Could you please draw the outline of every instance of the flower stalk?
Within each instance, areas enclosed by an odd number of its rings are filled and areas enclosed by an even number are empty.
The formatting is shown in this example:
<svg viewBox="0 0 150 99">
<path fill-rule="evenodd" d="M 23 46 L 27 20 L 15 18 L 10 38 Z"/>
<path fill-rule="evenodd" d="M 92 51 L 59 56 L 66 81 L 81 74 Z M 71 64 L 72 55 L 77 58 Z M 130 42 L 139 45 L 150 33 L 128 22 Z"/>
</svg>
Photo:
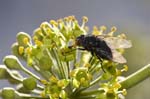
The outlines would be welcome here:
<svg viewBox="0 0 150 99">
<path fill-rule="evenodd" d="M 149 77 L 150 77 L 150 64 L 149 64 L 145 66 L 139 70 L 125 78 L 124 80 L 120 81 L 120 85 L 121 83 L 122 88 L 128 89 L 132 87 L 141 82 Z"/>
</svg>

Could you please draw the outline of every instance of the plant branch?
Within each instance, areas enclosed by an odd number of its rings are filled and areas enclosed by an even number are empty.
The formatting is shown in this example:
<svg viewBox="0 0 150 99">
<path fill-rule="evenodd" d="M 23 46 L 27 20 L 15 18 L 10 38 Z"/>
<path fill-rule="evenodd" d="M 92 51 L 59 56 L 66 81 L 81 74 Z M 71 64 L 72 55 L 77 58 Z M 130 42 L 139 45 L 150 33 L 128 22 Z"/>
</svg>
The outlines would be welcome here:
<svg viewBox="0 0 150 99">
<path fill-rule="evenodd" d="M 122 88 L 120 89 L 126 88 L 124 89 L 128 89 L 134 86 L 147 78 L 150 77 L 150 64 L 147 65 L 141 69 L 127 77 L 122 81 L 120 81 L 120 83 L 122 86 Z"/>
</svg>

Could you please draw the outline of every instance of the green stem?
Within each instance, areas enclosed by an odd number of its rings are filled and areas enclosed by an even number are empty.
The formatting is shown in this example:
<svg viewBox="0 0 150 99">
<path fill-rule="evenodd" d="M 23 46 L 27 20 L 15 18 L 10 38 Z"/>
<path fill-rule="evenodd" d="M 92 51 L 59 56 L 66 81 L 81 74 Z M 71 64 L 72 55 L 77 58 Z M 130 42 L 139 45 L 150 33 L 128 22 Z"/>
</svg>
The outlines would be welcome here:
<svg viewBox="0 0 150 99">
<path fill-rule="evenodd" d="M 75 99 L 95 99 L 95 97 L 93 96 L 88 96 L 86 97 L 82 97 L 72 98 Z"/>
<path fill-rule="evenodd" d="M 88 91 L 82 92 L 79 94 L 82 96 L 87 96 L 91 95 L 100 94 L 104 92 L 104 89 L 102 88 L 98 88 L 100 89 Z"/>
<path fill-rule="evenodd" d="M 98 64 L 99 64 L 98 60 L 95 64 L 93 64 L 89 70 L 90 73 L 93 74 L 95 73 L 95 70 Z"/>
<path fill-rule="evenodd" d="M 52 53 L 48 50 L 50 49 L 46 49 L 47 53 L 49 57 L 52 61 L 53 65 L 56 63 L 56 58 L 54 62 L 54 59 L 52 57 Z M 48 80 L 51 75 L 55 76 L 55 75 L 52 70 L 48 71 L 51 73 L 48 77 Z M 58 73 L 59 75 L 59 72 Z M 44 73 L 43 72 L 43 74 L 44 74 Z"/>
<path fill-rule="evenodd" d="M 33 65 L 34 70 L 39 73 L 41 74 L 44 79 L 49 80 L 49 76 L 50 77 L 52 73 L 49 71 L 39 70 L 36 65 Z"/>
<path fill-rule="evenodd" d="M 57 72 L 59 77 L 62 78 L 62 73 L 60 67 L 60 65 L 55 54 L 54 50 L 52 48 L 51 52 L 49 49 L 46 49 L 48 56 L 49 54 L 50 60 L 51 58 L 55 67 L 55 64 L 57 64 Z M 51 72 L 50 70 L 51 74 L 53 74 L 52 70 Z M 54 57 L 54 58 L 53 59 L 53 57 Z M 55 76 L 55 75 L 54 74 L 54 76 Z"/>
<path fill-rule="evenodd" d="M 77 92 L 79 92 L 83 91 L 89 88 L 90 87 L 91 87 L 96 84 L 98 83 L 96 82 L 99 82 L 101 80 L 102 76 L 99 76 L 98 78 L 91 82 L 89 86 L 81 89 Z"/>
<path fill-rule="evenodd" d="M 15 93 L 19 96 L 18 99 L 50 99 L 47 97 L 35 96 L 34 96 L 27 94 L 17 92 Z"/>
<path fill-rule="evenodd" d="M 66 62 L 67 68 L 67 75 L 68 77 L 66 78 L 70 79 L 70 75 L 69 77 L 70 73 L 70 67 L 69 62 Z"/>
<path fill-rule="evenodd" d="M 57 54 L 58 52 L 55 51 L 57 50 L 53 50 L 53 53 L 55 57 L 60 71 L 62 75 L 61 74 L 62 78 L 66 78 L 65 73 L 65 71 L 59 57 Z"/>
<path fill-rule="evenodd" d="M 74 55 L 73 68 L 74 70 L 76 68 L 75 64 L 76 64 L 78 59 L 78 55 L 79 51 L 77 49 L 75 53 L 77 54 Z"/>
<path fill-rule="evenodd" d="M 128 89 L 134 86 L 147 78 L 150 77 L 150 64 L 149 64 L 147 65 L 141 69 L 134 73 L 129 76 L 122 81 L 120 81 L 121 86 L 122 84 L 122 90 L 123 88 Z"/>
<path fill-rule="evenodd" d="M 27 69 L 22 66 L 21 65 L 21 69 L 26 73 L 39 81 L 40 81 L 40 78 L 36 75 L 31 72 Z"/>
<path fill-rule="evenodd" d="M 44 87 L 40 85 L 37 85 L 37 89 L 42 90 L 44 90 Z"/>
<path fill-rule="evenodd" d="M 91 87 L 96 84 L 98 83 L 96 82 L 99 82 L 101 80 L 102 76 L 99 76 L 98 78 L 91 82 L 89 86 L 87 87 L 75 90 L 74 94 L 77 94 Z"/>
</svg>

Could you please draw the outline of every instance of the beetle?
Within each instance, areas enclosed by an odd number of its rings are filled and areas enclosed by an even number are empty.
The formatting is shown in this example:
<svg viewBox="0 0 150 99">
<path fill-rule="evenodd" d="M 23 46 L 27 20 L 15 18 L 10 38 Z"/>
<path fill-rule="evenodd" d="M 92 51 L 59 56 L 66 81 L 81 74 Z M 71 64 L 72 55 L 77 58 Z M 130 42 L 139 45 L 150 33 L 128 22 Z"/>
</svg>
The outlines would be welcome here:
<svg viewBox="0 0 150 99">
<path fill-rule="evenodd" d="M 117 49 L 124 48 L 130 48 L 132 45 L 130 41 L 122 38 L 116 37 L 105 35 L 97 35 L 99 36 L 91 35 L 81 35 L 77 37 L 75 41 L 75 45 L 78 46 L 79 51 L 80 50 L 85 50 L 89 51 L 92 55 L 96 55 L 97 57 L 100 61 L 102 64 L 102 59 L 103 59 L 119 63 L 124 64 L 122 63 L 126 63 L 126 59 L 121 55 L 122 54 L 118 52 Z M 69 46 L 69 48 L 71 48 L 74 46 Z M 102 66 L 103 72 L 104 70 Z"/>
</svg>

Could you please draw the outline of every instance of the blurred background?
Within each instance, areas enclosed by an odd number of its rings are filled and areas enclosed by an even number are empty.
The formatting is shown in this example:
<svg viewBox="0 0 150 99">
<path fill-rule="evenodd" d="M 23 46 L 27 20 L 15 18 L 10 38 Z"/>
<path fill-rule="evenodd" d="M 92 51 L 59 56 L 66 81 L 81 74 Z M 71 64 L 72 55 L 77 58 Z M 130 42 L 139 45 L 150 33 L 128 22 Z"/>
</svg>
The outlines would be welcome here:
<svg viewBox="0 0 150 99">
<path fill-rule="evenodd" d="M 28 33 L 32 35 L 33 31 L 44 21 L 48 21 L 52 19 L 58 19 L 67 16 L 71 15 L 75 15 L 78 20 L 81 20 L 82 16 L 87 16 L 89 19 L 88 25 L 91 30 L 93 25 L 98 25 L 96 26 L 106 25 L 109 30 L 112 26 L 116 26 L 118 28 L 117 32 L 122 33 L 126 33 L 128 39 L 132 40 L 133 46 L 131 49 L 127 49 L 125 56 L 127 58 L 128 62 L 129 69 L 128 73 L 123 74 L 126 76 L 136 71 L 141 68 L 145 65 L 150 63 L 150 43 L 149 45 L 150 39 L 150 0 L 0 0 L 0 64 L 4 64 L 2 62 L 3 57 L 11 53 L 10 48 L 12 44 L 16 39 L 16 34 L 21 31 Z M 150 99 L 150 77 L 144 81 L 136 86 L 128 90 L 128 95 L 127 93 L 126 99 Z M 11 86 L 4 81 L 0 81 L 0 88 L 7 86 Z"/>
</svg>

